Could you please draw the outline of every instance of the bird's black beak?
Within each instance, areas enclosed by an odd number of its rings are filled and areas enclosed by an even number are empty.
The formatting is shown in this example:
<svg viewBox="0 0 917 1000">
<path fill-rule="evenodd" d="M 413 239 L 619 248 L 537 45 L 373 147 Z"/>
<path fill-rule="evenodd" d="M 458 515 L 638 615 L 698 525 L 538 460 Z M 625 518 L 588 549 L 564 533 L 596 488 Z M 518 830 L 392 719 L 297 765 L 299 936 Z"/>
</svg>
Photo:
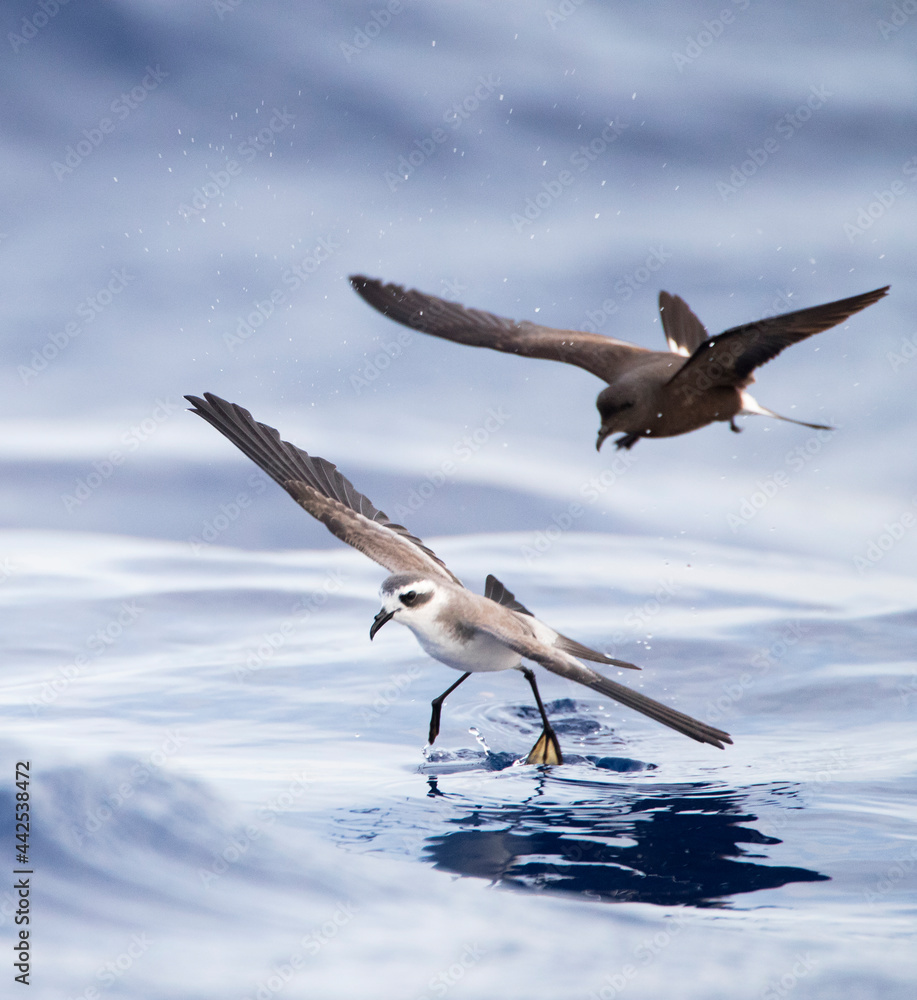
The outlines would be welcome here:
<svg viewBox="0 0 917 1000">
<path fill-rule="evenodd" d="M 596 443 L 596 450 L 600 451 L 605 439 L 613 432 L 611 431 L 607 431 L 603 428 L 599 431 Z"/>
<path fill-rule="evenodd" d="M 386 623 L 394 616 L 395 612 L 382 609 L 375 616 L 369 634 L 371 641 L 380 629 Z"/>
</svg>

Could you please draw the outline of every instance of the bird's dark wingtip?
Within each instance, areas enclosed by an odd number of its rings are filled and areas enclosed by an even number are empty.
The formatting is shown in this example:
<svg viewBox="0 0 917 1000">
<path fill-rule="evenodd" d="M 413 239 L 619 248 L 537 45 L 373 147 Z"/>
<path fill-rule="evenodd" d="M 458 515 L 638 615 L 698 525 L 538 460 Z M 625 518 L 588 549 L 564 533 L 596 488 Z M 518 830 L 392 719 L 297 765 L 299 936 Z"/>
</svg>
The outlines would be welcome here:
<svg viewBox="0 0 917 1000">
<path fill-rule="evenodd" d="M 222 404 L 225 408 L 234 406 L 213 393 L 209 392 L 203 392 L 203 398 L 188 394 L 183 397 L 192 404 L 192 412 L 198 412 L 212 408 L 217 408 Z"/>
<path fill-rule="evenodd" d="M 192 404 L 188 411 L 201 415 L 206 409 L 209 401 L 209 397 L 213 394 L 204 393 L 204 398 L 186 393 L 184 397 L 188 402 Z"/>
<path fill-rule="evenodd" d="M 369 304 L 384 315 L 389 315 L 389 311 L 393 304 L 398 302 L 406 293 L 402 286 L 391 283 L 386 284 L 380 279 L 367 277 L 363 275 L 350 275 L 349 282 L 354 291 Z"/>
<path fill-rule="evenodd" d="M 203 392 L 203 398 L 192 395 L 185 395 L 185 399 L 192 404 L 188 411 L 200 416 L 225 434 L 224 425 L 234 423 L 241 418 L 243 422 L 252 420 L 250 412 L 239 405 L 230 402 L 211 392 Z"/>
<path fill-rule="evenodd" d="M 866 302 L 866 305 L 871 305 L 887 295 L 890 290 L 891 284 L 878 288 L 870 292 L 865 293 L 859 297 Z"/>
</svg>

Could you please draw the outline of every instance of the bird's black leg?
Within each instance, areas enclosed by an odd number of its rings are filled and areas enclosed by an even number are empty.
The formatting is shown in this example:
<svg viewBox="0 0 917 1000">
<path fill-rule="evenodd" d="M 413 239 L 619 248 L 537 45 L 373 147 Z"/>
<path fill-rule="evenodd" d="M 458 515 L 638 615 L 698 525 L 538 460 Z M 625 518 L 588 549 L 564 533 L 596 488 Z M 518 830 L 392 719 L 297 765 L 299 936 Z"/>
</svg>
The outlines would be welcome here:
<svg viewBox="0 0 917 1000">
<path fill-rule="evenodd" d="M 641 435 L 629 433 L 615 440 L 616 450 L 626 449 L 629 450 L 636 443 L 640 440 Z"/>
<path fill-rule="evenodd" d="M 736 433 L 740 433 L 743 429 L 736 425 L 734 418 L 730 418 L 729 426 L 732 431 Z"/>
<path fill-rule="evenodd" d="M 563 757 L 556 735 L 548 720 L 546 713 L 535 679 L 533 671 L 526 667 L 519 667 L 521 671 L 531 686 L 543 723 L 543 732 L 526 758 L 526 763 L 548 765 L 563 764 Z"/>
<path fill-rule="evenodd" d="M 428 741 L 429 745 L 433 744 L 439 732 L 440 728 L 441 709 L 445 698 L 470 676 L 470 672 L 465 672 L 460 678 L 445 691 L 431 702 L 432 710 Z"/>
</svg>

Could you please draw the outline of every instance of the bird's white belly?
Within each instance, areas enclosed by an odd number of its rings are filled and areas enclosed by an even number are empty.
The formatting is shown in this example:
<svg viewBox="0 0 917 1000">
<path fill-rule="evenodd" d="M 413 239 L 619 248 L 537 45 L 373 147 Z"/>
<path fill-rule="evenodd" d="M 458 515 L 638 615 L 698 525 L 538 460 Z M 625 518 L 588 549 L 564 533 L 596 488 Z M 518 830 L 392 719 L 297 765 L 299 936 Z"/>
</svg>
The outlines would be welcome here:
<svg viewBox="0 0 917 1000">
<path fill-rule="evenodd" d="M 490 635 L 478 633 L 465 641 L 446 634 L 432 634 L 412 628 L 419 643 L 428 654 L 443 663 L 459 671 L 484 672 L 499 671 L 514 668 L 521 663 L 520 655 Z"/>
</svg>

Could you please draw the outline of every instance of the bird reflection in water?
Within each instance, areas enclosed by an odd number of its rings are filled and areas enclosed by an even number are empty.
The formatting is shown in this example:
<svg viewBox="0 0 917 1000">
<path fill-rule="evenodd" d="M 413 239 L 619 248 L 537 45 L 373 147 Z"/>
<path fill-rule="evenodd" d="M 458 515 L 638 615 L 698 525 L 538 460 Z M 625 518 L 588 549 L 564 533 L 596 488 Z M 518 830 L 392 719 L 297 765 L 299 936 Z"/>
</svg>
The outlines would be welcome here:
<svg viewBox="0 0 917 1000">
<path fill-rule="evenodd" d="M 550 803 L 545 785 L 536 799 L 523 803 L 474 807 L 448 821 L 455 831 L 427 838 L 422 856 L 440 870 L 489 880 L 508 889 L 570 894 L 605 902 L 643 902 L 661 905 L 726 906 L 729 897 L 798 882 L 826 881 L 828 876 L 802 868 L 764 864 L 765 848 L 782 842 L 753 828 L 757 817 L 746 810 L 746 794 L 716 790 L 705 783 L 658 788 L 647 794 L 633 787 L 590 783 L 591 798 L 570 804 Z M 442 796 L 435 776 L 429 776 L 430 796 Z"/>
</svg>

